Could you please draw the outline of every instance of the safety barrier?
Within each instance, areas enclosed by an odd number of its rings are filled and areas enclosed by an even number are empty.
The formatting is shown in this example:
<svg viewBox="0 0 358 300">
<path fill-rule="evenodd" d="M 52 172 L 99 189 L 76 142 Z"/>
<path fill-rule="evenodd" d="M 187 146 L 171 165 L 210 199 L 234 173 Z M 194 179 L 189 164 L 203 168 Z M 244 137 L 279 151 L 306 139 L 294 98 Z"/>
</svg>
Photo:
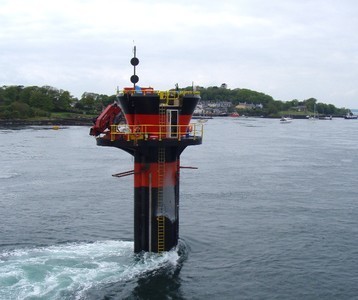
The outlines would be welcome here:
<svg viewBox="0 0 358 300">
<path fill-rule="evenodd" d="M 130 141 L 133 140 L 154 140 L 173 139 L 180 140 L 189 138 L 194 140 L 203 137 L 203 124 L 196 123 L 192 123 L 188 125 L 159 125 L 149 124 L 139 125 L 141 124 L 133 125 L 111 125 L 110 137 L 111 141 L 119 139 Z"/>
<path fill-rule="evenodd" d="M 125 94 L 156 95 L 159 95 L 159 97 L 161 104 L 168 105 L 177 105 L 179 99 L 185 96 L 196 95 L 200 95 L 200 92 L 194 91 L 162 91 L 154 90 L 151 88 L 140 88 L 138 87 L 137 89 L 131 88 L 125 88 L 121 93 Z"/>
</svg>

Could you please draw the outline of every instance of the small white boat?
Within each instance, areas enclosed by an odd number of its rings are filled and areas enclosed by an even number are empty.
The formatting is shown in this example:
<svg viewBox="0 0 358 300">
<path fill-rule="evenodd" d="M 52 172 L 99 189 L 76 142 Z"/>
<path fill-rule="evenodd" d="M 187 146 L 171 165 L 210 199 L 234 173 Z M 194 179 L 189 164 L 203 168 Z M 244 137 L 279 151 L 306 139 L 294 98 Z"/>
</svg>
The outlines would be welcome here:
<svg viewBox="0 0 358 300">
<path fill-rule="evenodd" d="M 318 118 L 314 116 L 307 116 L 308 121 L 309 120 L 314 120 L 312 121 L 318 120 Z"/>
<path fill-rule="evenodd" d="M 281 117 L 280 122 L 283 123 L 291 123 L 293 119 L 289 117 Z"/>
<path fill-rule="evenodd" d="M 333 119 L 332 116 L 323 116 L 319 117 L 319 120 L 332 120 Z"/>
<path fill-rule="evenodd" d="M 358 119 L 358 116 L 351 113 L 349 113 L 343 118 L 348 119 Z"/>
<path fill-rule="evenodd" d="M 308 115 L 307 118 L 309 120 L 318 120 L 318 117 L 316 109 L 316 103 L 314 103 L 314 111 L 313 116 Z"/>
</svg>

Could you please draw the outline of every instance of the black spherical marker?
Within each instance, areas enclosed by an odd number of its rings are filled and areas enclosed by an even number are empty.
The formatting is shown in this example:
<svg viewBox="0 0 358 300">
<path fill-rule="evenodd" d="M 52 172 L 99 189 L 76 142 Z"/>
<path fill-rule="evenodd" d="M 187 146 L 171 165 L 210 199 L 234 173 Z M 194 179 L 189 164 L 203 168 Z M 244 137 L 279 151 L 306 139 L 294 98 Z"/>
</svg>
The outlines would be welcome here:
<svg viewBox="0 0 358 300">
<path fill-rule="evenodd" d="M 137 66 L 139 63 L 139 59 L 137 57 L 133 57 L 130 62 L 132 64 L 130 65 Z"/>
<path fill-rule="evenodd" d="M 133 75 L 130 77 L 130 81 L 134 84 L 138 83 L 139 79 L 140 78 L 136 75 Z"/>
<path fill-rule="evenodd" d="M 139 78 L 136 74 L 136 67 L 139 63 L 139 60 L 136 56 L 136 46 L 134 46 L 133 53 L 134 53 L 134 57 L 130 60 L 131 65 L 134 67 L 134 73 L 131 77 L 130 80 L 133 84 L 134 86 L 134 90 L 136 87 L 136 83 L 138 83 L 139 79 Z"/>
</svg>

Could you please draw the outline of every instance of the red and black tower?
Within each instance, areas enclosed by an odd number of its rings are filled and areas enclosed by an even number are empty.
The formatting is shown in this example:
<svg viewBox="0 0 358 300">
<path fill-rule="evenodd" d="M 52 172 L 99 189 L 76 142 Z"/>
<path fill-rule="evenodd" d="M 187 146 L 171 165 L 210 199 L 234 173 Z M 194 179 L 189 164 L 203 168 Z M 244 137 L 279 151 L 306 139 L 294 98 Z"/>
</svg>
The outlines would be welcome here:
<svg viewBox="0 0 358 300">
<path fill-rule="evenodd" d="M 187 146 L 201 144 L 203 132 L 202 124 L 190 124 L 193 112 L 200 98 L 199 94 L 194 91 L 181 91 L 177 89 L 168 91 L 156 91 L 152 88 L 141 88 L 136 85 L 139 79 L 135 73 L 135 68 L 139 62 L 134 48 L 134 56 L 131 60 L 134 70 L 131 80 L 133 87 L 125 88 L 118 96 L 118 102 L 111 105 L 99 116 L 91 130 L 91 134 L 97 136 L 97 145 L 117 147 L 129 153 L 134 156 L 134 170 L 117 174 L 119 176 L 134 174 L 134 252 L 144 251 L 157 252 L 168 251 L 177 245 L 179 236 L 179 201 L 180 155 Z M 115 122 L 116 116 L 119 112 L 124 115 L 125 123 L 119 124 Z"/>
</svg>

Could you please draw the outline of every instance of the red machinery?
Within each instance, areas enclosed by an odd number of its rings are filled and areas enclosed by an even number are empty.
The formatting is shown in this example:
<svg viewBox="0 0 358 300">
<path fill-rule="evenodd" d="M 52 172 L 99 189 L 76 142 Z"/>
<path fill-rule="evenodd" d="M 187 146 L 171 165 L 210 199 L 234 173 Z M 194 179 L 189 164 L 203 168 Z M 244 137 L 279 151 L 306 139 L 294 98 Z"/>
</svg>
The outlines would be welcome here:
<svg viewBox="0 0 358 300">
<path fill-rule="evenodd" d="M 98 116 L 90 130 L 90 135 L 97 136 L 102 133 L 107 129 L 110 129 L 110 125 L 114 124 L 115 123 L 115 119 L 120 112 L 121 112 L 121 108 L 116 104 L 118 103 L 114 103 L 109 105 L 108 105 L 102 113 Z"/>
</svg>

